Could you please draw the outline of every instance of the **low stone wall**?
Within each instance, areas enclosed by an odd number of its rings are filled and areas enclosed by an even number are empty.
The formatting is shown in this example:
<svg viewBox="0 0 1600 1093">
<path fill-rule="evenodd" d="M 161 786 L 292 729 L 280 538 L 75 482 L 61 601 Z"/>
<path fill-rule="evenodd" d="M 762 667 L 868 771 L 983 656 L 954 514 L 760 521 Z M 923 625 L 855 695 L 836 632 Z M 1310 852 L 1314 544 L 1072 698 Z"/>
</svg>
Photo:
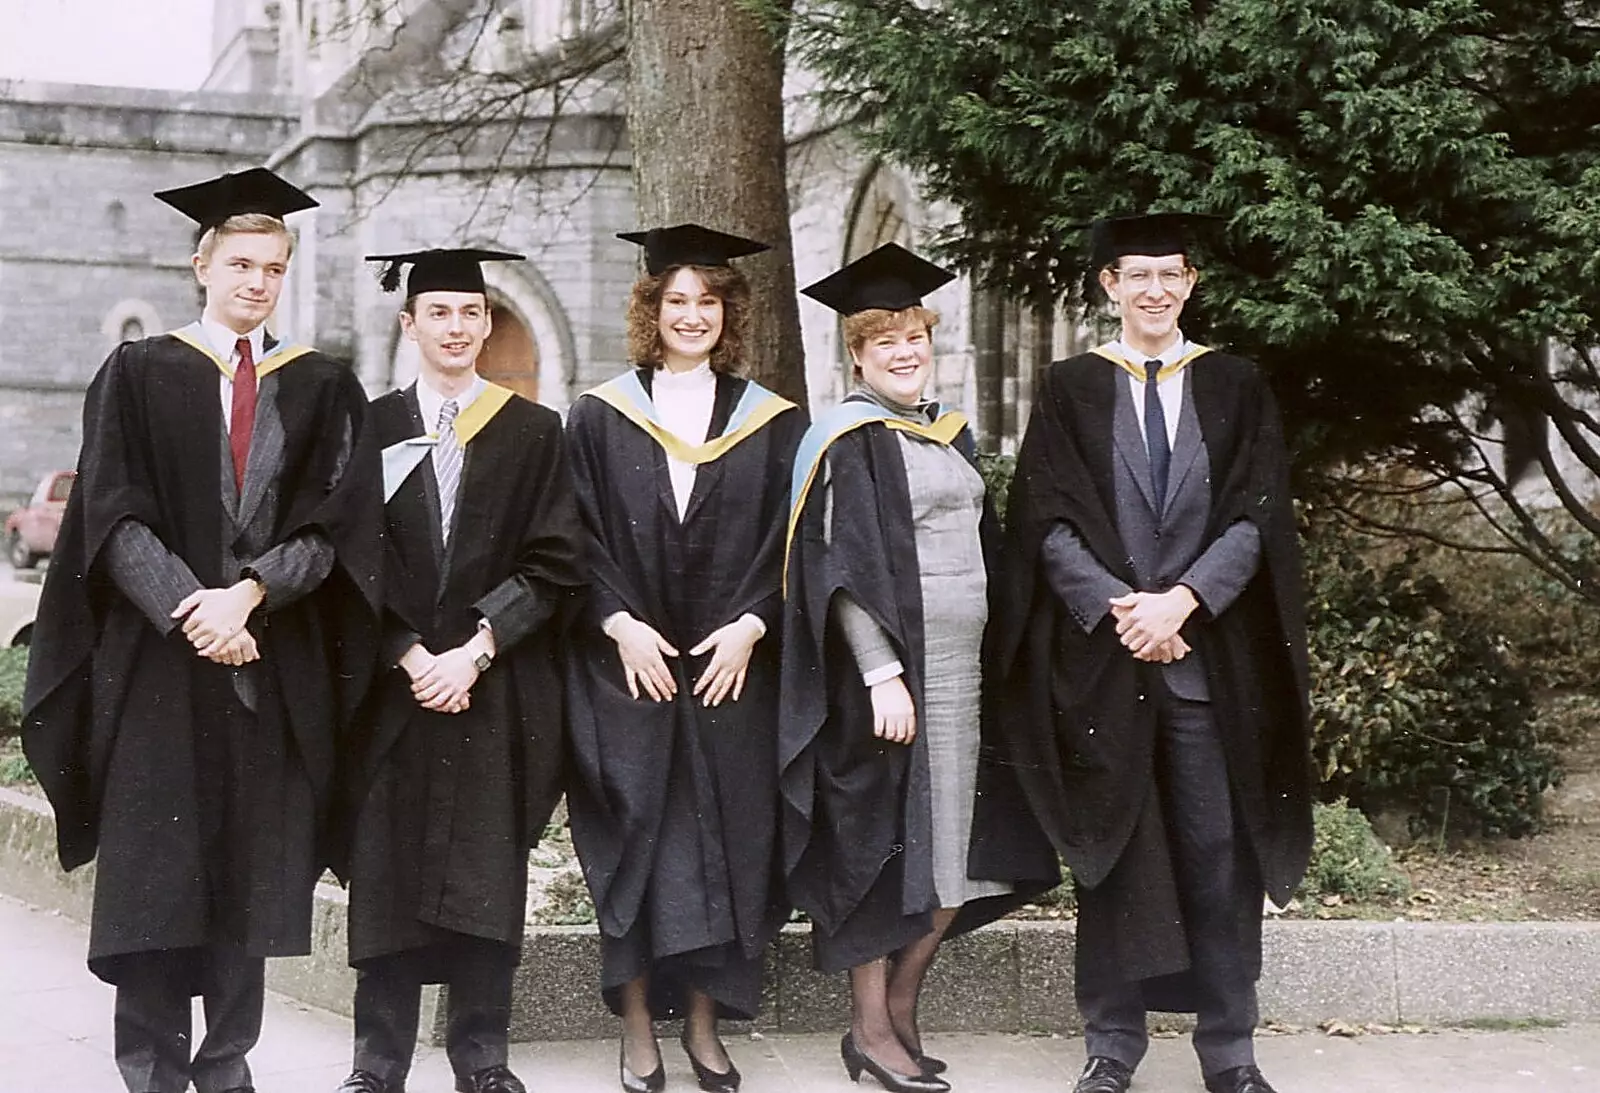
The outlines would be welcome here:
<svg viewBox="0 0 1600 1093">
<path fill-rule="evenodd" d="M 1263 1019 L 1307 1026 L 1332 1018 L 1357 1023 L 1445 1025 L 1504 1020 L 1600 1021 L 1600 923 L 1473 924 L 1276 921 L 1266 925 L 1261 1007 Z M 949 943 L 930 973 L 920 1018 L 927 1031 L 1076 1032 L 1082 1028 L 1072 997 L 1074 947 L 1071 923 L 1002 921 Z M 530 927 L 516 983 L 513 1037 L 526 1040 L 614 1036 L 617 1026 L 598 994 L 599 942 L 593 927 Z M 64 875 L 55 860 L 53 823 L 43 801 L 0 788 L 0 891 L 85 922 L 91 906 L 92 867 Z M 769 951 L 760 1029 L 792 1033 L 842 1029 L 849 1013 L 846 977 L 820 974 L 812 968 L 807 927 L 788 927 Z M 304 1003 L 348 1015 L 355 979 L 345 962 L 345 895 L 339 888 L 323 884 L 317 894 L 312 955 L 269 962 L 269 987 Z M 424 1025 L 440 1034 L 437 991 L 426 995 Z"/>
</svg>

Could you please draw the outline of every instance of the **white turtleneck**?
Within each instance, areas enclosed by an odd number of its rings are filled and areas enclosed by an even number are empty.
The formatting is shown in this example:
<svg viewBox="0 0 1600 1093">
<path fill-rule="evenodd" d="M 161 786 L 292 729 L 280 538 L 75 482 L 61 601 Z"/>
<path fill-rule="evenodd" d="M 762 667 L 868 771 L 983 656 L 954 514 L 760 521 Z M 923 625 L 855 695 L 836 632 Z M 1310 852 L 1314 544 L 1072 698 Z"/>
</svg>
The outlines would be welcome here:
<svg viewBox="0 0 1600 1093">
<path fill-rule="evenodd" d="M 707 361 L 687 372 L 675 373 L 665 368 L 657 369 L 652 378 L 651 395 L 660 423 L 677 438 L 690 445 L 699 445 L 706 442 L 713 412 L 716 393 L 716 377 Z M 696 466 L 668 455 L 667 462 L 680 521 L 686 515 L 695 480 Z"/>
<path fill-rule="evenodd" d="M 680 440 L 692 445 L 701 445 L 707 440 L 716 396 L 716 377 L 707 360 L 688 372 L 675 373 L 662 366 L 653 373 L 650 393 L 659 423 Z M 680 521 L 686 514 L 695 481 L 696 466 L 668 455 L 667 461 L 675 501 Z M 758 616 L 747 612 L 740 620 L 751 627 L 758 638 L 766 634 L 766 626 Z M 601 628 L 609 637 L 617 620 L 630 617 L 627 611 L 618 611 L 607 617 Z"/>
</svg>

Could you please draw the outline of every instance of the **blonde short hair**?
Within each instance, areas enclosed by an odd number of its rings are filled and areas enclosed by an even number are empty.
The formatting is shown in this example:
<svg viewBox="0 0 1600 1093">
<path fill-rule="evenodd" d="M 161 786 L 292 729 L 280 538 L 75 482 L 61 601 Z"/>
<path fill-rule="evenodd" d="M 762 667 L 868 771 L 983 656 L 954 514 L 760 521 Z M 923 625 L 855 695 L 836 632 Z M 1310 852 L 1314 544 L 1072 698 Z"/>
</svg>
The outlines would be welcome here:
<svg viewBox="0 0 1600 1093">
<path fill-rule="evenodd" d="M 266 234 L 280 236 L 288 242 L 288 252 L 286 258 L 292 258 L 296 240 L 294 234 L 281 219 L 264 213 L 247 213 L 230 217 L 221 223 L 205 230 L 199 238 L 196 248 L 196 254 L 204 264 L 209 262 L 217 245 L 223 236 L 237 234 Z"/>
<path fill-rule="evenodd" d="M 887 332 L 899 330 L 919 324 L 923 326 L 930 336 L 940 321 L 940 313 L 919 304 L 902 310 L 870 309 L 845 316 L 841 322 L 846 346 L 853 355 L 859 352 L 869 340 Z"/>
</svg>

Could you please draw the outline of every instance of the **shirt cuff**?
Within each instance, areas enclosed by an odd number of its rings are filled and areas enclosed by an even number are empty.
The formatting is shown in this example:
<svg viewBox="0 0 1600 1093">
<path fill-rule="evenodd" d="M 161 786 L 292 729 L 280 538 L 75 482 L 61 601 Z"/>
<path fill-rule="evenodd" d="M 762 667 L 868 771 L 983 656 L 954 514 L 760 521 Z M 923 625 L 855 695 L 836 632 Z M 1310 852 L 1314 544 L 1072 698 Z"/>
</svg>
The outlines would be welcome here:
<svg viewBox="0 0 1600 1093">
<path fill-rule="evenodd" d="M 605 617 L 601 625 L 602 633 L 609 638 L 613 637 L 612 630 L 615 624 L 620 620 L 628 617 L 629 613 L 626 611 L 617 611 Z"/>
<path fill-rule="evenodd" d="M 752 623 L 755 627 L 758 639 L 765 636 L 768 631 L 767 627 L 763 620 L 756 615 L 748 612 L 741 617 L 741 621 Z"/>
<path fill-rule="evenodd" d="M 862 673 L 862 679 L 865 686 L 871 687 L 903 674 L 903 665 L 897 660 L 890 664 Z"/>
</svg>

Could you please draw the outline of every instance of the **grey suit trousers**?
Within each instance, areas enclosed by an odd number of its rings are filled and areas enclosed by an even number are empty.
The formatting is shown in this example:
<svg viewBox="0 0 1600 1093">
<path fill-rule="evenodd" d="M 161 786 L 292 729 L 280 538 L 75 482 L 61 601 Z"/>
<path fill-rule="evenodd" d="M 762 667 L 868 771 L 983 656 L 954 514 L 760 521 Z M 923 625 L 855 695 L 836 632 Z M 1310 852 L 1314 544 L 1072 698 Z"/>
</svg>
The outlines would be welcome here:
<svg viewBox="0 0 1600 1093">
<path fill-rule="evenodd" d="M 1223 741 L 1208 703 L 1178 698 L 1165 692 L 1159 712 L 1158 779 L 1198 994 L 1194 1047 L 1205 1076 L 1254 1063 L 1253 1034 L 1259 1018 L 1255 980 L 1250 971 L 1253 954 L 1241 952 L 1236 923 L 1240 916 L 1239 901 L 1260 888 L 1248 875 L 1244 841 L 1236 830 Z M 1081 972 L 1076 987 L 1077 1004 L 1084 1017 L 1087 1055 L 1114 1058 L 1133 1069 L 1147 1050 L 1146 1004 L 1138 981 L 1086 982 Z"/>
<path fill-rule="evenodd" d="M 123 956 L 114 1009 L 114 1055 L 129 1093 L 184 1093 L 192 1082 L 197 1093 L 218 1093 L 252 1086 L 246 1055 L 260 1036 L 264 998 L 264 959 L 247 955 L 242 948 L 218 945 L 194 950 L 141 952 Z M 191 985 L 198 973 L 207 1033 L 191 1057 Z"/>
<path fill-rule="evenodd" d="M 457 1078 L 465 1078 L 482 1069 L 507 1063 L 510 1014 L 516 955 L 507 947 L 487 942 L 473 944 L 466 938 L 453 953 L 446 995 L 446 1052 Z M 354 1068 L 371 1072 L 390 1084 L 402 1086 L 410 1069 L 419 1034 L 419 1017 L 423 979 L 403 953 L 364 962 L 359 968 L 354 1004 Z"/>
</svg>

